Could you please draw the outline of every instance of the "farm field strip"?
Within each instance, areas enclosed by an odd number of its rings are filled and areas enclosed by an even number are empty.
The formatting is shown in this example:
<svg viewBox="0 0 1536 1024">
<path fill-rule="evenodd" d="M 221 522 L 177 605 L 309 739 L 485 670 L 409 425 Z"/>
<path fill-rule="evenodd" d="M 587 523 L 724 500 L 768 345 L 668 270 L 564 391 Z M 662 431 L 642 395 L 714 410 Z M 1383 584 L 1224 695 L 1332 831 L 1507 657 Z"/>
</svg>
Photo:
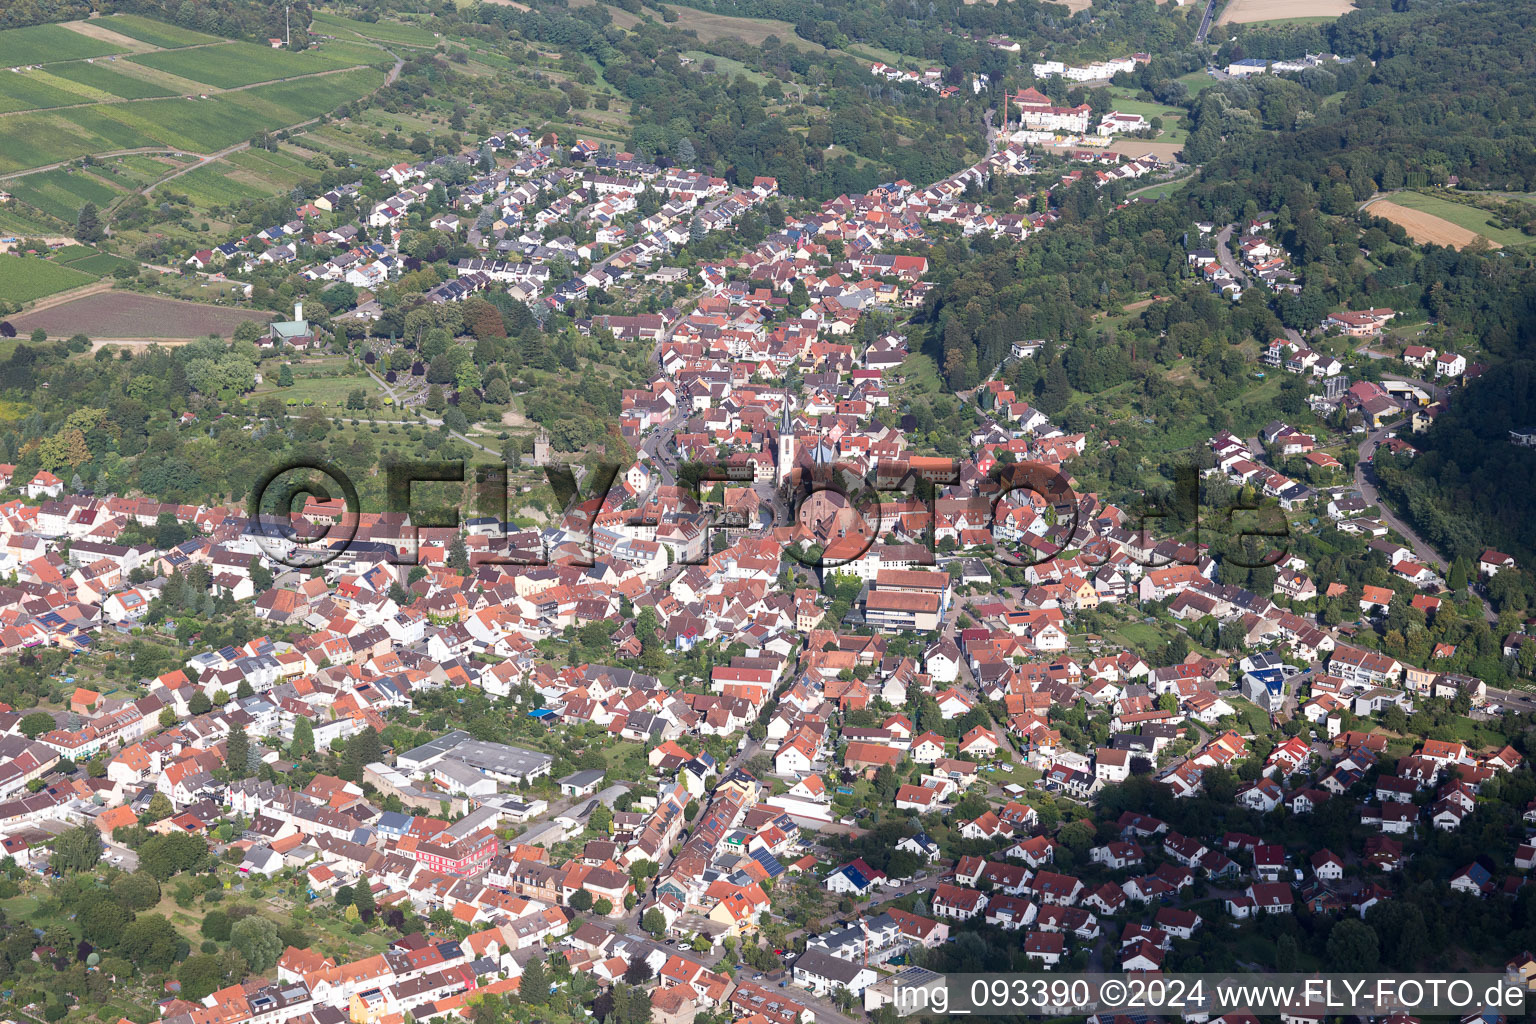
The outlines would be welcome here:
<svg viewBox="0 0 1536 1024">
<path fill-rule="evenodd" d="M 77 92 L 66 90 L 48 82 L 42 72 L 0 72 L 0 113 L 6 113 L 92 102 L 91 96 Z"/>
<path fill-rule="evenodd" d="M 118 13 L 99 21 L 111 31 L 159 47 L 170 49 L 216 42 L 220 41 L 219 37 L 159 22 L 132 14 Z"/>
<path fill-rule="evenodd" d="M 406 45 L 431 47 L 437 43 L 436 37 L 427 30 L 395 22 L 379 22 L 373 23 L 356 20 L 329 13 L 316 13 L 313 19 L 313 27 L 327 34 L 355 35 L 362 38 Z"/>
<path fill-rule="evenodd" d="M 99 63 L 73 62 L 50 66 L 48 70 L 51 75 L 88 87 L 104 96 L 122 99 L 138 99 L 175 96 L 177 92 L 165 84 L 153 80 L 149 77 L 124 73 L 113 66 Z M 119 62 L 125 66 L 132 66 L 125 62 Z"/>
<path fill-rule="evenodd" d="M 315 79 L 255 86 L 243 91 L 216 95 L 206 100 L 160 99 L 69 108 L 56 112 L 29 112 L 5 117 L 6 146 L 0 148 L 0 174 L 117 150 L 162 146 L 198 153 L 212 153 L 258 134 L 306 121 L 376 89 L 385 76 L 375 69 L 352 69 Z"/>
<path fill-rule="evenodd" d="M 1413 241 L 1420 243 L 1444 245 L 1459 249 L 1471 244 L 1480 237 L 1477 233 L 1424 211 L 1414 209 L 1384 200 L 1371 205 L 1367 210 L 1370 214 L 1390 221 L 1401 226 Z"/>
<path fill-rule="evenodd" d="M 701 41 L 708 42 L 722 38 L 735 38 L 752 45 L 760 45 L 770 35 L 777 36 L 784 45 L 791 45 L 810 53 L 828 53 L 827 49 L 798 35 L 793 24 L 786 21 L 730 16 L 672 4 L 662 4 L 679 14 L 678 26 L 694 30 Z"/>
<path fill-rule="evenodd" d="M 230 89 L 325 71 L 338 70 L 352 65 L 343 60 L 331 58 L 317 52 L 296 53 L 259 47 L 245 42 L 229 42 L 189 49 L 159 51 L 134 56 L 132 62 L 217 88 Z"/>
<path fill-rule="evenodd" d="M 32 257 L 21 257 L 0 254 L 0 299 L 16 302 L 26 302 L 59 292 L 93 283 L 97 279 L 94 275 L 48 260 Z"/>
<path fill-rule="evenodd" d="M 213 333 L 229 338 L 241 321 L 263 322 L 273 316 L 268 312 L 218 306 L 127 292 L 103 292 L 59 303 L 47 309 L 14 317 L 12 321 L 22 334 L 40 326 L 54 337 L 65 337 L 82 332 L 94 338 L 142 338 L 147 325 L 153 325 L 158 337 L 175 340 L 196 338 Z"/>
<path fill-rule="evenodd" d="M 102 208 L 122 194 L 97 178 L 78 171 L 55 170 L 19 179 L 13 182 L 10 190 L 20 200 L 56 217 L 71 222 L 78 217 L 79 209 L 87 200 Z"/>
<path fill-rule="evenodd" d="M 1411 191 L 1392 194 L 1388 200 L 1398 206 L 1426 213 L 1487 238 L 1496 245 L 1528 245 L 1536 240 L 1515 228 L 1500 227 L 1494 220 L 1493 214 L 1476 206 L 1436 195 Z"/>
<path fill-rule="evenodd" d="M 1355 8 L 1351 0 L 1231 0 L 1217 20 L 1216 24 L 1248 23 L 1320 18 L 1331 19 L 1339 17 Z"/>
<path fill-rule="evenodd" d="M 45 24 L 0 31 L 0 69 L 102 56 L 124 52 L 122 47 L 96 39 L 57 24 Z"/>
<path fill-rule="evenodd" d="M 211 164 L 193 170 L 177 178 L 167 186 L 174 192 L 186 195 L 201 207 L 227 205 L 252 194 L 252 186 L 230 179 L 222 164 Z"/>
</svg>

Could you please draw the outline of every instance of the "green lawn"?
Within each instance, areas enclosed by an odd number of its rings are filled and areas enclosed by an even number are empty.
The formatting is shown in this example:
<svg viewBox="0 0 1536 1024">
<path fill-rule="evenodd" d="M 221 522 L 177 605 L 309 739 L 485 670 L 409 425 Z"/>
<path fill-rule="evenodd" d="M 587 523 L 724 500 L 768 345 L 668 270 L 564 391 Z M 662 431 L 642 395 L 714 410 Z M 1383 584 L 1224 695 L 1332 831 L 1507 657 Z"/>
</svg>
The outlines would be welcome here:
<svg viewBox="0 0 1536 1024">
<path fill-rule="evenodd" d="M 99 56 L 122 52 L 120 47 L 89 37 L 58 25 L 47 24 L 0 31 L 0 68 L 6 68 Z"/>
<path fill-rule="evenodd" d="M 1162 646 L 1165 641 L 1164 635 L 1155 624 L 1138 621 L 1125 624 L 1117 628 L 1110 634 L 1110 638 L 1129 648 L 1145 652 Z"/>
<path fill-rule="evenodd" d="M 905 378 L 905 383 L 900 385 L 913 395 L 938 394 L 944 390 L 936 362 L 928 355 L 921 353 L 910 353 L 897 370 L 897 377 Z"/>
<path fill-rule="evenodd" d="M 1122 113 L 1139 114 L 1146 118 L 1159 117 L 1168 122 L 1184 117 L 1186 113 L 1183 109 L 1154 102 L 1137 99 L 1135 93 L 1132 89 L 1110 86 L 1109 90 L 1114 99 L 1114 109 Z"/>
<path fill-rule="evenodd" d="M 52 294 L 91 283 L 98 279 L 95 275 L 73 269 L 48 260 L 7 255 L 0 255 L 0 298 L 14 302 L 27 302 Z"/>
<path fill-rule="evenodd" d="M 1197 71 L 1178 77 L 1178 81 L 1183 82 L 1191 95 L 1196 95 L 1205 89 L 1217 84 L 1215 80 L 1203 71 Z"/>
<path fill-rule="evenodd" d="M 1143 190 L 1136 191 L 1137 197 L 1148 201 L 1167 196 L 1182 189 L 1189 184 L 1190 179 L 1181 179 L 1157 184 Z"/>
<path fill-rule="evenodd" d="M 300 403 L 322 404 L 334 407 L 337 414 L 349 418 L 376 418 L 373 412 L 366 410 L 347 410 L 343 408 L 347 396 L 352 390 L 361 389 L 368 394 L 384 398 L 368 375 L 307 378 L 302 369 L 295 371 L 295 383 L 289 387 L 276 387 L 277 370 L 274 366 L 270 372 L 263 371 L 264 382 L 250 393 L 256 399 L 274 395 L 286 401 L 291 399 Z"/>
<path fill-rule="evenodd" d="M 1412 191 L 1403 191 L 1390 194 L 1387 199 L 1398 205 L 1426 212 L 1481 235 L 1503 246 L 1529 245 L 1533 242 L 1532 237 L 1516 229 L 1499 227 L 1491 218 L 1491 214 L 1474 206 L 1437 195 Z"/>
<path fill-rule="evenodd" d="M 328 57 L 314 51 L 295 53 L 242 42 L 224 44 L 185 50 L 154 52 L 135 56 L 132 62 L 219 88 L 233 88 L 350 66 L 351 62 Z"/>
<path fill-rule="evenodd" d="M 760 86 L 766 84 L 768 80 L 762 73 L 749 68 L 742 62 L 701 51 L 685 51 L 685 55 L 693 58 L 696 62 L 689 70 L 701 69 L 702 62 L 708 60 L 714 62 L 715 74 L 733 81 L 738 75 L 743 75 Z"/>
</svg>

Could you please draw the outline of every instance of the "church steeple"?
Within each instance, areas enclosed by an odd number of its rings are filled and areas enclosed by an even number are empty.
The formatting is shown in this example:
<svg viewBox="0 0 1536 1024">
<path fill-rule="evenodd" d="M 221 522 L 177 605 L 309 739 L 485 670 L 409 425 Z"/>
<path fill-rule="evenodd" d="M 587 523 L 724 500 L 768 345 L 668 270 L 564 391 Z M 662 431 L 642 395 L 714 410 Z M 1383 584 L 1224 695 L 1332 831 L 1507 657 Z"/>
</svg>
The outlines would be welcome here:
<svg viewBox="0 0 1536 1024">
<path fill-rule="evenodd" d="M 777 482 L 781 485 L 787 481 L 794 462 L 794 442 L 793 421 L 790 396 L 786 393 L 784 401 L 782 419 L 779 431 L 777 461 Z"/>
</svg>

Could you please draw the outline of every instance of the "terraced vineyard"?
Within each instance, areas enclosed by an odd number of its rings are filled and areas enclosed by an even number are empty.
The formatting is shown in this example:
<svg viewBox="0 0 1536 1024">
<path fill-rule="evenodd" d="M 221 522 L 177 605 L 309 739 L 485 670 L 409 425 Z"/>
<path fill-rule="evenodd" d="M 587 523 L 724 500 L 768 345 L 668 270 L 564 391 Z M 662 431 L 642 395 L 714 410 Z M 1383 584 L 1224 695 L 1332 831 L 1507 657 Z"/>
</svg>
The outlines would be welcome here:
<svg viewBox="0 0 1536 1024">
<path fill-rule="evenodd" d="M 120 150 L 167 148 L 205 154 L 227 148 L 261 133 L 307 121 L 380 87 L 390 56 L 355 33 L 300 53 L 223 40 L 134 16 L 116 15 L 83 23 L 0 31 L 0 68 L 24 64 L 25 70 L 0 74 L 0 176 Z M 38 207 L 56 215 L 68 201 L 46 189 L 55 182 L 45 182 L 35 190 L 47 205 Z"/>
<path fill-rule="evenodd" d="M 0 255 L 0 299 L 16 302 L 26 302 L 91 283 L 98 279 L 98 275 L 75 269 L 50 259 Z"/>
<path fill-rule="evenodd" d="M 340 38 L 359 38 L 413 46 L 434 46 L 437 38 L 430 32 L 416 27 L 395 22 L 382 22 L 372 23 L 324 13 L 318 13 L 313 18 L 314 30 L 321 33 L 334 35 Z"/>
<path fill-rule="evenodd" d="M 0 32 L 0 69 L 43 63 L 101 56 L 122 52 L 121 48 L 58 25 L 48 24 L 8 30 Z"/>
<path fill-rule="evenodd" d="M 109 64 L 98 62 L 75 62 L 49 66 L 47 73 L 93 90 L 106 97 L 115 97 L 125 99 L 140 99 L 172 96 L 176 94 L 174 90 L 163 84 L 121 72 Z"/>
<path fill-rule="evenodd" d="M 74 222 L 85 202 L 95 203 L 100 209 L 124 193 L 82 170 L 56 170 L 16 179 L 9 188 L 20 201 L 67 222 Z"/>
<path fill-rule="evenodd" d="M 218 37 L 129 14 L 116 14 L 99 22 L 104 27 L 115 33 L 155 46 L 169 49 L 221 41 Z"/>
<path fill-rule="evenodd" d="M 331 58 L 319 52 L 309 51 L 299 53 L 262 47 L 241 41 L 187 49 L 159 51 L 133 57 L 132 62 L 217 88 L 228 89 L 348 67 L 351 62 Z"/>
</svg>

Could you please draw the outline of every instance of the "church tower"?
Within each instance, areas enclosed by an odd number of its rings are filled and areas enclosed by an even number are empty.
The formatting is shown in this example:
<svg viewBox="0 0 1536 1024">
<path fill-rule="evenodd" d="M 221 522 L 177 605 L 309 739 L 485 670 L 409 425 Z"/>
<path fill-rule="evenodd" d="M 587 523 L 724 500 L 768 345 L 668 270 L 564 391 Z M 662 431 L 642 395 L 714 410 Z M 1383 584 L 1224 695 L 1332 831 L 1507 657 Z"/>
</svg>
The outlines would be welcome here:
<svg viewBox="0 0 1536 1024">
<path fill-rule="evenodd" d="M 786 393 L 781 425 L 779 429 L 777 463 L 777 483 L 782 486 L 788 480 L 794 461 L 794 438 L 790 398 Z"/>
</svg>

